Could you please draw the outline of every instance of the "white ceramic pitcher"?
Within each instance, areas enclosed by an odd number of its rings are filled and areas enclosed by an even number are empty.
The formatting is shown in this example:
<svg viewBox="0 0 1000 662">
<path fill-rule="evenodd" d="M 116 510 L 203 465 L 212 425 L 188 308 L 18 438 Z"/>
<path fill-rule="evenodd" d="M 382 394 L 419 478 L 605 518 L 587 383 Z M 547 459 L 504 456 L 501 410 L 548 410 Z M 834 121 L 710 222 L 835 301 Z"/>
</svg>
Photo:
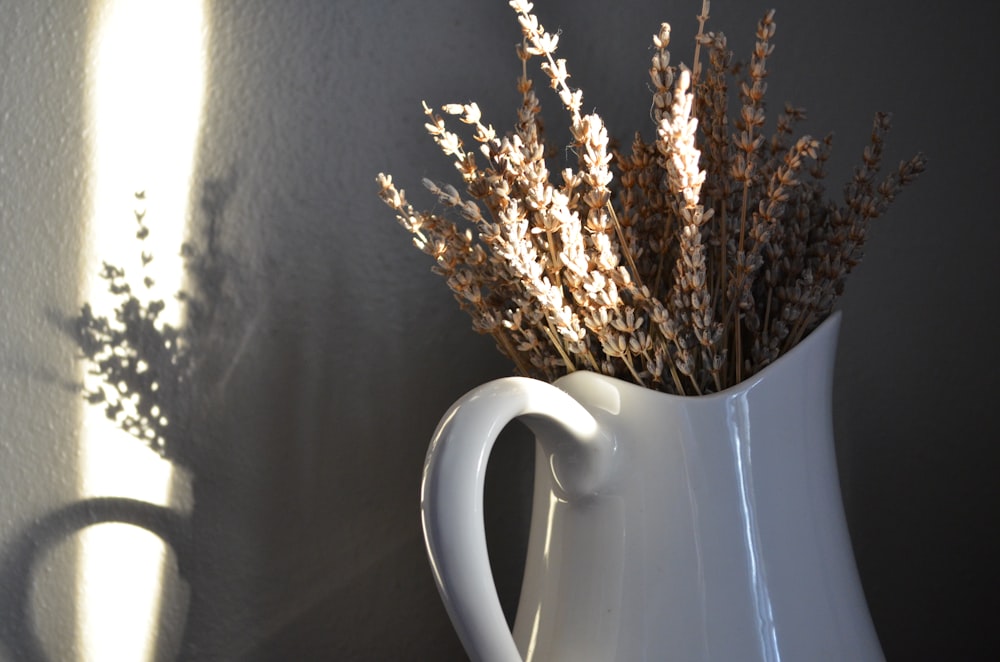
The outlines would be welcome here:
<svg viewBox="0 0 1000 662">
<path fill-rule="evenodd" d="M 883 659 L 856 570 L 842 506 L 835 462 L 831 416 L 831 384 L 839 316 L 834 315 L 782 358 L 742 384 L 718 394 L 696 397 L 672 396 L 592 373 L 575 372 L 551 384 L 523 378 L 500 379 L 475 389 L 458 401 L 442 419 L 429 448 L 422 489 L 423 526 L 435 578 L 453 623 L 471 659 L 486 662 L 688 661 L 857 662 Z M 490 571 L 483 520 L 483 489 L 487 458 L 500 430 L 517 416 L 533 430 L 538 442 L 533 510 L 524 579 L 513 635 L 506 626 Z"/>
</svg>

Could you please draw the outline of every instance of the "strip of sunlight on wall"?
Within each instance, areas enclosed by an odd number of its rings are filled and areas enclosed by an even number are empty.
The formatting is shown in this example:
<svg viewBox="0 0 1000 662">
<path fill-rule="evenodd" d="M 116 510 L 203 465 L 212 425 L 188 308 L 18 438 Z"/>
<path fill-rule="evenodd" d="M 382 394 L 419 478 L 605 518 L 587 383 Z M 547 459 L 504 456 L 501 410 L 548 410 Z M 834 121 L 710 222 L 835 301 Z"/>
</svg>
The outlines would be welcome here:
<svg viewBox="0 0 1000 662">
<path fill-rule="evenodd" d="M 123 268 L 137 295 L 148 301 L 162 300 L 168 305 L 159 319 L 176 326 L 182 323 L 180 307 L 173 297 L 183 284 L 183 263 L 178 253 L 187 231 L 194 163 L 205 87 L 206 28 L 202 0 L 93 0 L 88 70 L 91 204 L 88 246 L 85 253 L 82 297 L 93 305 L 96 314 L 112 317 L 117 302 L 107 291 L 107 282 L 97 276 L 103 261 Z M 148 531 L 118 523 L 87 528 L 80 536 L 79 579 L 77 585 L 77 660 L 155 660 L 166 545 Z M 172 465 L 107 419 L 101 407 L 82 406 L 80 497 L 105 496 L 125 497 L 171 506 Z M 150 238 L 139 245 L 135 212 L 143 212 Z M 144 269 L 140 256 L 143 249 L 155 257 Z M 142 284 L 145 275 L 156 283 L 147 290 Z"/>
</svg>

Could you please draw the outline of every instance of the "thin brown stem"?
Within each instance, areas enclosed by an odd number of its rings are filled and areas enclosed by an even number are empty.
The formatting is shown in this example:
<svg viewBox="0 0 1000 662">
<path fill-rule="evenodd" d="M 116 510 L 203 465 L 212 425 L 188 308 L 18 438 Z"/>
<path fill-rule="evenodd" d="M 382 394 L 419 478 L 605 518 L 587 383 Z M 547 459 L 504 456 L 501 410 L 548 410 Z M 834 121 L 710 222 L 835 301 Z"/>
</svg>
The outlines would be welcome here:
<svg viewBox="0 0 1000 662">
<path fill-rule="evenodd" d="M 697 18 L 699 26 L 695 39 L 695 48 L 693 62 L 692 81 L 692 85 L 696 84 L 699 78 L 701 71 L 701 65 L 700 54 L 705 25 L 709 17 L 709 10 L 710 0 L 703 0 L 701 13 Z"/>
<path fill-rule="evenodd" d="M 631 274 L 632 279 L 639 287 L 643 286 L 641 275 L 634 261 L 631 251 L 625 238 L 617 215 L 610 201 L 605 205 L 612 220 L 619 243 L 620 252 L 625 258 L 628 264 Z"/>
<path fill-rule="evenodd" d="M 564 362 L 568 372 L 575 372 L 576 366 L 565 349 L 561 340 L 551 321 L 547 319 L 547 326 L 543 328 L 550 341 Z"/>
</svg>

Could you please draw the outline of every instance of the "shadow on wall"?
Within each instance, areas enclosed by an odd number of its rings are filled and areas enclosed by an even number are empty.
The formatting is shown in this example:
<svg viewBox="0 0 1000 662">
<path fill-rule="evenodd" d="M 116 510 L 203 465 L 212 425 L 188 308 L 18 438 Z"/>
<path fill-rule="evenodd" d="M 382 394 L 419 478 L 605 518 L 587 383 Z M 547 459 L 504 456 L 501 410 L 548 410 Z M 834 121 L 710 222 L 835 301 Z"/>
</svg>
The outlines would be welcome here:
<svg viewBox="0 0 1000 662">
<path fill-rule="evenodd" d="M 296 408 L 318 390 L 298 376 L 297 340 L 286 325 L 281 291 L 257 290 L 270 276 L 247 267 L 232 246 L 238 233 L 224 217 L 239 180 L 235 171 L 202 185 L 202 226 L 187 248 L 186 326 L 176 330 L 157 322 L 159 305 L 140 301 L 142 278 L 106 266 L 106 285 L 117 295 L 116 319 L 106 319 L 86 306 L 76 318 L 49 312 L 50 321 L 75 339 L 83 356 L 98 371 L 101 383 L 82 394 L 140 442 L 191 477 L 194 507 L 188 513 L 128 498 L 90 498 L 58 508 L 17 531 L 0 553 L 0 658 L 29 662 L 53 661 L 35 617 L 32 596 L 47 553 L 90 526 L 118 522 L 147 530 L 173 549 L 179 577 L 188 587 L 186 610 L 160 613 L 164 639 L 158 651 L 178 651 L 178 659 L 281 660 L 290 655 L 311 659 L 321 650 L 338 659 L 392 659 L 405 650 L 432 651 L 435 659 L 461 659 L 461 650 L 440 605 L 423 550 L 414 496 L 413 513 L 385 501 L 376 482 L 371 496 L 345 492 L 338 477 L 375 463 L 350 444 L 327 443 L 331 423 L 345 420 L 343 411 L 301 411 Z M 530 502 L 525 485 L 516 491 L 525 498 L 510 499 L 510 485 L 487 485 L 487 510 L 500 515 L 487 523 L 492 552 L 496 548 L 498 586 L 509 616 L 516 606 L 525 538 L 511 535 Z M 532 439 L 524 437 L 496 454 L 501 473 L 531 478 Z M 441 617 L 412 618 L 414 605 L 434 605 Z M 322 418 L 313 435 L 294 429 L 304 418 Z M 152 232 L 139 216 L 133 230 L 143 236 Z M 400 535 L 394 517 L 413 525 Z M 388 638 L 374 622 L 393 631 Z"/>
<path fill-rule="evenodd" d="M 194 509 L 182 515 L 125 499 L 87 501 L 60 508 L 4 533 L 0 546 L 0 659 L 40 661 L 52 644 L 30 601 L 47 552 L 85 528 L 104 522 L 122 522 L 148 530 L 172 547 L 190 598 L 186 614 L 163 617 L 184 620 L 180 659 L 464 659 L 436 592 L 420 534 L 418 499 L 421 462 L 436 417 L 462 391 L 508 366 L 483 354 L 464 324 L 451 334 L 439 320 L 453 302 L 442 292 L 443 305 L 423 297 L 419 280 L 398 277 L 401 256 L 372 240 L 399 232 L 376 197 L 375 164 L 343 156 L 384 131 L 366 99 L 397 96 L 399 89 L 368 89 L 369 68 L 344 65 L 367 55 L 368 31 L 357 30 L 392 9 L 372 5 L 351 15 L 336 4 L 296 3 L 297 10 L 265 12 L 266 3 L 214 5 L 209 79 L 226 83 L 212 87 L 207 105 L 200 163 L 210 174 L 232 157 L 241 166 L 228 175 L 203 184 L 198 249 L 189 262 L 187 354 L 163 352 L 165 338 L 150 308 L 130 307 L 137 343 L 150 342 L 146 370 L 132 364 L 125 372 L 135 390 L 152 389 L 150 369 L 162 374 L 158 393 L 129 422 L 151 448 L 192 475 Z M 506 604 L 515 605 L 521 575 L 516 561 L 525 541 L 508 533 L 523 521 L 505 480 L 492 500 L 504 508 L 494 538 L 516 552 L 496 554 L 510 566 Z M 533 448 L 528 440 L 500 475 L 530 478 Z M 67 301 L 51 316 L 54 324 L 75 334 Z M 339 222 L 329 220 L 331 203 L 360 190 L 357 205 L 338 206 Z M 387 318 L 416 327 L 404 340 Z M 92 311 L 82 328 L 98 332 L 100 313 Z M 389 356 L 380 367 L 366 354 L 376 347 Z M 410 20 L 393 22 L 400 37 L 412 34 Z M 112 390 L 94 403 L 115 408 Z M 388 379 L 378 373 L 403 356 Z M 123 280 L 111 271 L 105 284 L 120 286 Z M 408 286 L 385 294 L 378 285 Z M 406 9 L 402 17 L 411 19 L 424 11 Z M 87 337 L 100 346 L 103 331 Z M 411 255 L 401 232 L 398 245 Z M 362 227 L 368 217 L 386 220 Z M 418 163 L 410 174 L 419 181 Z"/>
<path fill-rule="evenodd" d="M 31 597 L 35 572 L 47 552 L 82 529 L 102 523 L 121 523 L 133 525 L 148 530 L 170 545 L 176 555 L 181 577 L 189 576 L 187 569 L 191 560 L 189 527 L 185 517 L 167 508 L 132 499 L 108 497 L 87 499 L 70 504 L 48 514 L 20 533 L 0 557 L 0 588 L 4 589 L 0 602 L 0 611 L 4 616 L 0 621 L 0 641 L 18 662 L 48 662 L 49 658 L 32 622 Z"/>
<path fill-rule="evenodd" d="M 185 468 L 194 479 L 206 472 L 204 450 L 211 446 L 211 408 L 219 405 L 217 372 L 221 360 L 231 368 L 239 362 L 240 336 L 232 332 L 240 313 L 233 302 L 248 300 L 232 292 L 239 265 L 221 248 L 220 236 L 225 208 L 237 185 L 236 173 L 204 183 L 201 204 L 205 220 L 201 240 L 184 245 L 183 250 L 188 259 L 189 291 L 177 295 L 186 303 L 186 323 L 181 330 L 156 322 L 163 302 L 143 302 L 136 294 L 137 288 L 120 269 L 105 263 L 103 276 L 119 302 L 113 320 L 95 314 L 88 303 L 77 317 L 70 319 L 51 311 L 48 318 L 72 337 L 102 383 L 83 393 L 91 405 L 104 406 L 107 417 L 174 465 Z M 17 661 L 44 662 L 49 659 L 33 620 L 32 592 L 35 575 L 47 553 L 82 530 L 102 523 L 123 523 L 145 529 L 164 541 L 175 553 L 180 577 L 191 586 L 191 606 L 199 601 L 194 541 L 197 537 L 195 517 L 169 508 L 130 498 L 104 497 L 80 500 L 52 511 L 17 533 L 0 553 L 0 651 L 7 650 Z M 136 213 L 136 236 L 143 241 L 150 233 L 140 213 Z M 143 262 L 147 264 L 153 257 L 144 253 Z"/>
</svg>

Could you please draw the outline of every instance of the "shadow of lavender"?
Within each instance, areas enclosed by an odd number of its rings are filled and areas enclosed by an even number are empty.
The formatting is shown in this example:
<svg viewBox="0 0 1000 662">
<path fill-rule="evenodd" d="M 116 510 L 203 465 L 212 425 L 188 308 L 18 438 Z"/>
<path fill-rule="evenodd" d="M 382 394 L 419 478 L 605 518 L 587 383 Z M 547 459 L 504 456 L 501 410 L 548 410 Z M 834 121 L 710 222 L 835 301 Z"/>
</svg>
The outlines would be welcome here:
<svg viewBox="0 0 1000 662">
<path fill-rule="evenodd" d="M 237 186 L 236 170 L 203 184 L 201 202 L 203 225 L 181 249 L 186 261 L 187 283 L 179 295 L 186 317 L 183 327 L 175 328 L 158 320 L 165 302 L 143 300 L 142 289 L 153 285 L 144 274 L 137 278 L 112 264 L 105 264 L 101 275 L 118 304 L 111 315 L 98 314 L 88 301 L 73 318 L 49 311 L 49 320 L 73 338 L 97 383 L 89 386 L 63 383 L 63 387 L 80 393 L 93 406 L 101 406 L 110 420 L 190 477 L 197 492 L 199 476 L 208 472 L 205 462 L 218 462 L 209 427 L 211 408 L 218 404 L 216 385 L 221 361 L 234 361 L 230 343 L 236 313 L 233 279 L 240 266 L 223 248 L 220 238 L 226 207 Z M 0 650 L 6 649 L 14 660 L 45 662 L 49 659 L 33 618 L 32 595 L 36 573 L 48 552 L 87 527 L 108 523 L 124 523 L 152 532 L 174 551 L 181 580 L 190 586 L 189 607 L 206 601 L 199 592 L 195 515 L 131 498 L 99 497 L 77 501 L 45 514 L 15 534 L 0 556 Z M 141 213 L 136 213 L 135 236 L 143 243 L 151 233 Z M 143 251 L 142 262 L 149 265 L 154 256 Z"/>
</svg>

